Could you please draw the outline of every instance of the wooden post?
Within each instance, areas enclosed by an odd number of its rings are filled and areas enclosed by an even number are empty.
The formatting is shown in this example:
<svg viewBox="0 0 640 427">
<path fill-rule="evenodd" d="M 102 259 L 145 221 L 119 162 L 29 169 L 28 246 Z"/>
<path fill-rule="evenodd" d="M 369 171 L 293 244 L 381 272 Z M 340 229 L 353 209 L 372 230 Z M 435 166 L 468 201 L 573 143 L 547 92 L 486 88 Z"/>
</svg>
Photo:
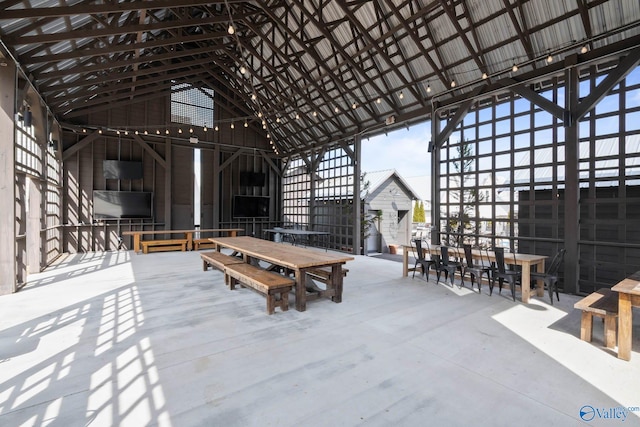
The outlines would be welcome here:
<svg viewBox="0 0 640 427">
<path fill-rule="evenodd" d="M 15 205 L 16 196 L 15 173 L 15 126 L 14 122 L 15 110 L 16 70 L 14 63 L 10 62 L 6 67 L 0 67 L 0 201 L 0 235 L 6 240 L 2 251 L 0 251 L 0 295 L 10 294 L 16 291 L 16 276 L 17 272 L 16 261 L 15 228 L 16 224 Z"/>
</svg>

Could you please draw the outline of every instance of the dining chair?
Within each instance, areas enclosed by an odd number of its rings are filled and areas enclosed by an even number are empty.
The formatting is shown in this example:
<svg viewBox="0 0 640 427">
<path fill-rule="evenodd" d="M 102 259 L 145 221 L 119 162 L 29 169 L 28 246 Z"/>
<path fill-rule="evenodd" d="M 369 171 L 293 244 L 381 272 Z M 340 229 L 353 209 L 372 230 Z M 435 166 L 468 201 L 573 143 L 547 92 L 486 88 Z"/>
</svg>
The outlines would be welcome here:
<svg viewBox="0 0 640 427">
<path fill-rule="evenodd" d="M 553 305 L 553 292 L 555 291 L 558 302 L 559 300 L 559 293 L 557 287 L 559 269 L 563 262 L 566 249 L 560 249 L 555 256 L 545 272 L 532 272 L 530 275 L 531 283 L 534 284 L 538 280 L 542 280 L 548 289 L 551 305 Z"/>
<path fill-rule="evenodd" d="M 479 251 L 480 257 L 480 263 L 478 264 L 474 262 L 472 253 L 472 249 L 470 244 L 463 244 L 464 253 L 465 253 L 466 264 L 464 267 L 464 271 L 466 275 L 467 271 L 470 275 L 471 281 L 471 287 L 473 291 L 474 281 L 477 280 L 478 284 L 478 290 L 481 294 L 481 285 L 483 273 L 487 275 L 487 280 L 490 280 L 491 267 L 487 264 L 485 264 L 482 254 L 482 251 Z"/>
<path fill-rule="evenodd" d="M 428 242 L 424 241 L 421 239 L 412 239 L 412 245 L 414 250 L 416 254 L 416 261 L 413 272 L 413 279 L 415 276 L 415 272 L 419 264 L 421 268 L 421 275 L 427 274 L 427 282 L 429 278 L 429 270 L 431 266 L 435 264 L 436 261 L 429 255 L 429 258 L 427 259 L 424 254 L 424 249 L 422 245 L 425 242 L 427 251 L 430 254 L 430 250 Z"/>
<path fill-rule="evenodd" d="M 461 262 L 451 260 L 449 256 L 449 246 L 441 246 L 440 249 L 441 254 L 440 259 L 440 269 L 445 272 L 445 282 L 448 277 L 453 287 L 454 282 L 454 278 L 456 270 L 460 270 L 461 282 L 461 286 L 464 286 L 463 270 L 463 266 Z M 438 273 L 438 281 L 439 279 L 439 271 Z"/>
<path fill-rule="evenodd" d="M 499 293 L 501 293 L 503 283 L 505 280 L 509 283 L 514 301 L 516 300 L 515 293 L 515 288 L 518 281 L 521 281 L 521 272 L 516 270 L 510 270 L 506 269 L 504 250 L 502 247 L 495 247 L 494 250 L 496 265 L 493 271 L 491 284 L 490 285 L 490 295 L 492 295 L 492 291 L 496 280 L 497 279 L 499 283 Z M 514 267 L 515 265 L 515 252 L 514 254 Z"/>
</svg>

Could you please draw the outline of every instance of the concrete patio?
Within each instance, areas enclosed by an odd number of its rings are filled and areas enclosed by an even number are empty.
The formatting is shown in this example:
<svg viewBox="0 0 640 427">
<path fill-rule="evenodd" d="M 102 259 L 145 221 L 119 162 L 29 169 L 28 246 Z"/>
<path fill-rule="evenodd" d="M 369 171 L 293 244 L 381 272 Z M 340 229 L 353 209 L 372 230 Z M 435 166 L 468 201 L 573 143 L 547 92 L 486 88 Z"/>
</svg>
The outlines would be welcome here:
<svg viewBox="0 0 640 427">
<path fill-rule="evenodd" d="M 125 251 L 68 255 L 44 272 L 30 277 L 30 284 L 18 293 L 0 297 L 0 426 L 359 426 L 515 426 L 640 425 L 640 314 L 636 310 L 632 360 L 625 363 L 602 345 L 602 322 L 595 321 L 593 343 L 579 341 L 580 313 L 572 308 L 578 297 L 560 294 L 561 301 L 552 307 L 546 299 L 534 298 L 530 304 L 513 303 L 508 290 L 490 297 L 486 285 L 478 292 L 422 278 L 401 278 L 401 264 L 384 258 L 359 256 L 349 264 L 342 304 L 319 300 L 309 302 L 306 312 L 289 311 L 266 315 L 264 297 L 245 289 L 227 290 L 220 271 L 203 271 L 198 253 L 184 252 L 137 255 Z"/>
</svg>

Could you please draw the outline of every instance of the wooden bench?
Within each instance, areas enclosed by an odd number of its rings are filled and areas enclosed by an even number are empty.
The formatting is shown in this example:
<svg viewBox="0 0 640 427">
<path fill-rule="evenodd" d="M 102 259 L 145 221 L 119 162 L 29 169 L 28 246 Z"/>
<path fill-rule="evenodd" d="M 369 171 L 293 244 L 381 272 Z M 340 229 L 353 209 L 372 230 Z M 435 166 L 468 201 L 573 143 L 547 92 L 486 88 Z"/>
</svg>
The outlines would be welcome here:
<svg viewBox="0 0 640 427">
<path fill-rule="evenodd" d="M 618 315 L 618 293 L 604 288 L 598 290 L 579 301 L 574 304 L 574 308 L 582 310 L 581 325 L 581 339 L 588 342 L 592 341 L 593 316 L 604 318 L 604 339 L 606 348 L 614 348 L 616 344 L 616 323 Z"/>
<path fill-rule="evenodd" d="M 209 252 L 204 252 L 200 254 L 201 258 L 203 262 L 203 271 L 207 271 L 208 267 L 216 268 L 224 273 L 224 267 L 228 265 L 235 264 L 244 263 L 243 259 L 236 257 L 224 254 L 220 252 L 214 251 Z"/>
<path fill-rule="evenodd" d="M 276 306 L 280 307 L 282 311 L 288 311 L 288 294 L 292 289 L 295 282 L 289 278 L 246 263 L 236 264 L 226 265 L 224 269 L 225 275 L 225 282 L 228 282 L 230 289 L 234 290 L 236 282 L 240 282 L 244 286 L 249 287 L 266 296 L 267 300 L 267 314 L 273 314 Z"/>
<path fill-rule="evenodd" d="M 186 251 L 187 247 L 188 239 L 169 239 L 167 240 L 155 240 L 141 241 L 142 248 L 142 252 L 146 254 L 150 252 L 166 251 L 177 250 Z"/>
<path fill-rule="evenodd" d="M 215 244 L 208 239 L 210 238 L 200 238 L 198 239 L 193 239 L 193 250 L 207 249 L 211 249 L 215 248 Z"/>
</svg>

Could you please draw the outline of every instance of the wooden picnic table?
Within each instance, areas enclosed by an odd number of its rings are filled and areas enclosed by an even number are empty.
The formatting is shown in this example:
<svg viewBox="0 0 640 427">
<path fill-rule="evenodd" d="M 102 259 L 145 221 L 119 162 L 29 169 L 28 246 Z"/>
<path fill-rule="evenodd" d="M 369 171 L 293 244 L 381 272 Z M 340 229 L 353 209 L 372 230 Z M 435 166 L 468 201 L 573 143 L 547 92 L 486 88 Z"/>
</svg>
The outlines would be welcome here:
<svg viewBox="0 0 640 427">
<path fill-rule="evenodd" d="M 332 301 L 338 303 L 342 302 L 343 278 L 342 265 L 349 261 L 354 260 L 353 256 L 326 252 L 308 248 L 303 248 L 248 236 L 239 236 L 237 237 L 221 237 L 208 239 L 216 244 L 216 249 L 227 248 L 242 254 L 245 261 L 250 263 L 252 259 L 261 260 L 272 265 L 268 268 L 277 267 L 283 267 L 295 272 L 295 302 L 297 311 L 305 311 L 307 298 L 306 291 L 306 271 L 318 267 L 331 267 L 331 276 L 327 283 L 327 289 L 324 295 L 330 297 Z"/>
<path fill-rule="evenodd" d="M 546 256 L 531 254 L 515 253 L 515 263 L 522 267 L 521 294 L 521 299 L 523 303 L 528 303 L 530 298 L 530 275 L 532 267 L 536 267 L 536 271 L 544 272 L 544 267 Z M 472 255 L 474 260 L 484 259 L 490 262 L 495 262 L 495 255 L 493 251 L 480 251 L 473 248 Z M 403 277 L 407 277 L 410 270 L 408 264 L 408 253 L 416 248 L 410 245 L 403 245 Z M 463 248 L 449 247 L 449 253 L 455 257 L 464 258 L 465 256 Z M 514 259 L 514 253 L 505 253 L 505 264 L 512 264 Z M 544 288 L 540 280 L 536 295 L 540 297 L 544 296 Z M 440 246 L 434 246 L 430 248 L 432 255 L 440 255 Z M 427 248 L 422 248 L 426 255 Z"/>
<path fill-rule="evenodd" d="M 183 230 L 168 230 L 126 231 L 121 234 L 124 235 L 133 236 L 133 248 L 136 253 L 141 252 L 141 244 L 142 236 L 147 235 L 174 234 L 182 234 L 187 241 L 187 246 L 188 250 L 193 250 L 193 237 L 194 233 L 217 232 L 222 233 L 226 233 L 226 235 L 231 237 L 236 236 L 238 232 L 243 231 L 243 229 L 237 228 L 218 228 L 216 229 L 205 229 Z"/>
<path fill-rule="evenodd" d="M 640 307 L 640 270 L 629 277 L 621 281 L 611 288 L 618 293 L 618 358 L 629 361 L 631 357 L 632 337 L 632 306 Z"/>
</svg>

